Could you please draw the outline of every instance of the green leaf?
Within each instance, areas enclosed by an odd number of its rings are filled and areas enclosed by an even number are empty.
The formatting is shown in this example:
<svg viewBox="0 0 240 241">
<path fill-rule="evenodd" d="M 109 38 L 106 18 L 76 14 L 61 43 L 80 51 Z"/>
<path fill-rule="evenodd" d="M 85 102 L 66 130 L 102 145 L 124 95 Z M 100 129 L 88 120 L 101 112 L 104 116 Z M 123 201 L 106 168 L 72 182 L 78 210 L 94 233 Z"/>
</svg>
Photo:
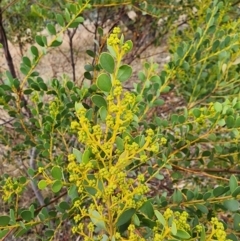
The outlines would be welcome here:
<svg viewBox="0 0 240 241">
<path fill-rule="evenodd" d="M 42 36 L 37 35 L 35 38 L 36 43 L 42 47 L 46 46 L 45 45 L 43 41 Z"/>
<path fill-rule="evenodd" d="M 239 213 L 235 213 L 233 219 L 234 230 L 236 231 L 240 231 L 240 214 Z"/>
<path fill-rule="evenodd" d="M 221 112 L 223 107 L 222 108 L 222 104 L 218 102 L 216 102 L 214 103 L 214 107 L 216 111 L 217 112 Z"/>
<path fill-rule="evenodd" d="M 183 198 L 182 194 L 180 190 L 176 189 L 173 194 L 173 202 L 178 204 L 182 202 L 182 198 Z"/>
<path fill-rule="evenodd" d="M 136 211 L 136 210 L 132 208 L 130 209 L 129 209 L 123 212 L 119 217 L 116 224 L 116 227 L 120 227 L 121 226 L 129 221 L 135 213 Z"/>
<path fill-rule="evenodd" d="M 154 210 L 155 215 L 160 223 L 165 227 L 166 223 L 166 221 L 162 214 L 157 210 Z"/>
<path fill-rule="evenodd" d="M 103 33 L 103 28 L 99 27 L 98 27 L 97 31 L 100 36 L 104 36 L 103 35 L 104 31 Z"/>
<path fill-rule="evenodd" d="M 45 189 L 47 185 L 47 182 L 44 180 L 40 180 L 38 183 L 38 188 L 41 190 Z"/>
<path fill-rule="evenodd" d="M 62 182 L 58 180 L 57 180 L 53 182 L 52 187 L 52 191 L 55 193 L 59 192 L 61 190 L 62 186 Z"/>
<path fill-rule="evenodd" d="M 70 209 L 70 206 L 67 202 L 63 201 L 59 204 L 59 207 L 65 211 Z"/>
<path fill-rule="evenodd" d="M 145 214 L 148 218 L 152 219 L 154 215 L 154 211 L 152 203 L 151 204 L 150 200 L 147 201 L 141 206 L 140 211 Z"/>
<path fill-rule="evenodd" d="M 151 106 L 153 107 L 157 106 L 161 106 L 166 102 L 162 99 L 158 99 L 154 101 Z"/>
<path fill-rule="evenodd" d="M 54 25 L 50 23 L 48 25 L 47 23 L 47 27 L 46 25 L 48 31 L 50 35 L 56 35 L 56 30 Z"/>
<path fill-rule="evenodd" d="M 177 230 L 176 236 L 175 234 L 174 236 L 182 240 L 186 240 L 191 238 L 191 235 L 185 231 L 183 230 Z"/>
<path fill-rule="evenodd" d="M 203 200 L 205 201 L 212 196 L 212 192 L 208 191 L 210 192 L 206 192 L 203 196 Z"/>
<path fill-rule="evenodd" d="M 235 123 L 234 117 L 232 116 L 227 116 L 225 120 L 227 127 L 230 128 L 234 127 Z"/>
<path fill-rule="evenodd" d="M 197 204 L 195 205 L 197 209 L 201 211 L 202 213 L 207 214 L 208 212 L 208 210 L 206 206 L 201 204 Z"/>
<path fill-rule="evenodd" d="M 126 81 L 127 80 L 131 77 L 132 73 L 132 69 L 131 66 L 127 65 L 124 65 L 120 66 L 120 67 L 117 74 L 117 79 L 122 82 Z"/>
<path fill-rule="evenodd" d="M 236 177 L 234 176 L 236 175 L 231 175 L 230 180 L 229 178 L 229 183 L 231 194 L 233 194 L 233 193 L 238 186 L 238 182 Z"/>
<path fill-rule="evenodd" d="M 57 47 L 61 45 L 62 44 L 62 40 L 55 40 L 51 43 L 50 47 Z"/>
<path fill-rule="evenodd" d="M 39 86 L 42 90 L 47 91 L 48 89 L 47 85 L 45 83 L 41 82 L 40 84 L 39 82 Z"/>
<path fill-rule="evenodd" d="M 56 180 L 61 180 L 62 178 L 62 168 L 58 166 L 54 166 L 51 171 L 51 173 L 52 177 Z"/>
<path fill-rule="evenodd" d="M 240 127 L 240 117 L 238 117 L 235 122 L 235 126 L 233 127 L 238 128 Z"/>
<path fill-rule="evenodd" d="M 106 224 L 105 226 L 104 218 L 98 211 L 94 210 L 89 210 L 89 215 L 92 222 L 92 223 L 102 230 L 106 230 Z"/>
<path fill-rule="evenodd" d="M 124 143 L 123 139 L 118 136 L 116 138 L 116 142 L 117 148 L 118 150 L 123 151 L 124 149 Z"/>
<path fill-rule="evenodd" d="M 220 186 L 216 187 L 213 191 L 213 195 L 216 197 L 220 196 L 225 193 L 225 188 L 223 186 Z"/>
<path fill-rule="evenodd" d="M 85 165 L 86 164 L 89 162 L 90 154 L 90 150 L 86 149 L 83 154 L 82 157 L 82 161 Z"/>
<path fill-rule="evenodd" d="M 177 234 L 177 229 L 176 224 L 177 223 L 173 222 L 171 228 L 171 232 L 173 236 Z"/>
<path fill-rule="evenodd" d="M 201 111 L 199 109 L 195 108 L 194 110 L 193 108 L 193 115 L 196 117 L 194 118 L 199 118 L 201 115 Z"/>
<path fill-rule="evenodd" d="M 235 237 L 237 236 L 235 235 L 232 233 L 228 235 L 227 236 L 226 238 L 231 240 L 232 241 L 239 241 L 239 238 Z M 201 241 L 202 241 L 202 240 L 201 239 Z"/>
<path fill-rule="evenodd" d="M 26 66 L 22 66 L 21 65 L 20 70 L 23 75 L 27 75 L 29 72 L 29 68 L 26 67 Z"/>
<path fill-rule="evenodd" d="M 212 51 L 215 52 L 218 48 L 220 44 L 220 41 L 219 40 L 215 40 L 215 41 L 212 46 Z"/>
<path fill-rule="evenodd" d="M 177 53 L 180 58 L 181 58 L 185 55 L 184 54 L 182 47 L 178 47 L 177 49 Z"/>
<path fill-rule="evenodd" d="M 161 93 L 168 93 L 170 91 L 171 87 L 169 86 L 165 86 L 162 90 L 161 88 Z"/>
<path fill-rule="evenodd" d="M 91 74 L 89 73 L 91 72 L 84 72 L 84 77 L 87 79 L 92 80 L 93 78 Z"/>
<path fill-rule="evenodd" d="M 232 197 L 237 197 L 240 193 L 240 187 L 238 186 L 234 191 L 232 194 Z"/>
<path fill-rule="evenodd" d="M 65 18 L 68 23 L 71 21 L 71 16 L 68 9 L 66 8 L 65 7 L 64 16 Z"/>
<path fill-rule="evenodd" d="M 106 108 L 103 106 L 99 109 L 99 114 L 102 121 L 105 121 L 107 114 L 108 113 Z"/>
<path fill-rule="evenodd" d="M 89 109 L 88 109 L 85 116 L 86 116 L 89 121 L 91 121 L 93 116 L 93 109 L 91 108 Z"/>
<path fill-rule="evenodd" d="M 30 86 L 31 88 L 37 91 L 40 91 L 41 90 L 39 86 L 35 83 L 32 83 Z"/>
<path fill-rule="evenodd" d="M 178 122 L 182 124 L 186 121 L 186 120 L 185 116 L 181 115 L 178 117 Z"/>
<path fill-rule="evenodd" d="M 107 72 L 112 74 L 114 72 L 115 68 L 115 62 L 112 56 L 108 53 L 105 52 L 101 54 L 100 57 L 100 64 L 105 71 L 107 71 Z"/>
<path fill-rule="evenodd" d="M 94 54 L 96 53 L 91 50 L 86 50 L 86 52 L 90 57 L 94 58 L 96 54 Z M 87 71 L 89 71 L 88 69 Z"/>
<path fill-rule="evenodd" d="M 54 230 L 48 229 L 47 229 L 44 234 L 45 234 L 46 237 L 52 237 L 54 234 Z"/>
<path fill-rule="evenodd" d="M 4 229 L 0 231 L 0 239 L 4 238 L 7 234 L 9 231 L 8 229 Z"/>
<path fill-rule="evenodd" d="M 107 102 L 106 101 L 102 96 L 98 95 L 93 95 L 91 99 L 92 99 L 93 103 L 98 107 L 101 108 L 103 106 L 107 108 Z"/>
<path fill-rule="evenodd" d="M 206 235 L 205 228 L 202 224 L 202 229 L 200 239 L 200 241 L 206 241 Z"/>
<path fill-rule="evenodd" d="M 79 17 L 77 17 L 74 21 L 74 22 L 83 23 L 84 22 L 84 18 L 81 16 Z"/>
<path fill-rule="evenodd" d="M 0 217 L 0 226 L 3 226 L 1 227 L 6 226 L 8 225 L 10 221 L 10 217 L 5 215 L 1 216 Z"/>
<path fill-rule="evenodd" d="M 187 201 L 191 201 L 194 197 L 195 195 L 194 194 L 191 190 L 187 190 L 186 194 L 187 200 Z"/>
<path fill-rule="evenodd" d="M 68 195 L 71 199 L 72 200 L 73 200 L 78 197 L 78 191 L 76 186 L 74 185 L 70 186 L 70 188 L 68 190 Z"/>
<path fill-rule="evenodd" d="M 62 15 L 60 14 L 56 14 L 56 19 L 58 23 L 61 27 L 64 27 L 65 25 L 64 19 Z"/>
<path fill-rule="evenodd" d="M 15 213 L 13 209 L 10 209 L 10 224 L 16 224 L 16 222 Z"/>
<path fill-rule="evenodd" d="M 22 218 L 24 220 L 28 222 L 32 220 L 33 218 L 31 211 L 27 210 L 23 210 L 25 211 L 22 211 L 20 215 Z"/>
<path fill-rule="evenodd" d="M 135 226 L 140 226 L 140 220 L 138 216 L 136 215 L 138 214 L 134 214 L 132 218 L 132 221 Z"/>
<path fill-rule="evenodd" d="M 14 79 L 13 82 L 14 87 L 17 89 L 18 89 L 20 85 L 20 81 L 18 79 Z"/>
<path fill-rule="evenodd" d="M 96 83 L 99 89 L 105 92 L 110 92 L 112 87 L 112 84 L 110 76 L 107 74 L 103 73 L 99 75 L 97 79 L 97 83 Z"/>
<path fill-rule="evenodd" d="M 67 88 L 70 90 L 72 90 L 74 85 L 72 81 L 68 81 L 66 84 Z"/>
<path fill-rule="evenodd" d="M 73 148 L 73 153 L 78 163 L 81 163 L 82 161 L 82 153 L 78 150 L 75 148 Z"/>
<path fill-rule="evenodd" d="M 30 59 L 27 57 L 25 55 L 22 59 L 23 62 L 26 66 L 31 67 L 32 64 L 31 63 Z"/>
<path fill-rule="evenodd" d="M 239 210 L 239 202 L 236 200 L 227 200 L 223 202 L 224 207 L 228 209 L 230 211 L 234 212 Z"/>
</svg>

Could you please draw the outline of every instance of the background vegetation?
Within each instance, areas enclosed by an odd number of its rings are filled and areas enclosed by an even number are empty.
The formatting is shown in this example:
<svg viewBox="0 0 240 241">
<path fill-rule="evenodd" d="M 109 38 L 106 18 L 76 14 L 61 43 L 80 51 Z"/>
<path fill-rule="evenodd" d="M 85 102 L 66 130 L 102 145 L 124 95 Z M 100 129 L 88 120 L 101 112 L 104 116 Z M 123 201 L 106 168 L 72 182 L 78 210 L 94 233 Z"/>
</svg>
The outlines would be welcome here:
<svg viewBox="0 0 240 241">
<path fill-rule="evenodd" d="M 0 41 L 8 70 L 1 72 L 0 98 L 1 110 L 0 134 L 2 175 L 1 180 L 2 206 L 0 220 L 0 239 L 5 240 L 111 240 L 238 240 L 240 236 L 239 188 L 239 129 L 240 125 L 239 74 L 239 5 L 238 1 L 88 1 L 14 1 L 2 0 L 0 4 Z M 64 72 L 51 76 L 44 77 L 44 71 L 39 67 L 48 54 L 59 52 L 66 36 L 68 40 L 68 50 L 65 54 L 71 70 L 69 75 Z M 85 50 L 87 58 L 82 76 L 78 76 L 76 64 L 79 57 L 74 40 L 80 28 L 89 31 L 93 39 Z M 135 63 L 154 48 L 164 44 L 170 55 L 170 60 L 162 67 L 150 60 L 144 61 L 140 71 Z M 15 63 L 11 53 L 10 42 L 18 45 L 21 56 L 21 63 Z M 177 108 L 173 108 L 172 97 L 180 100 Z M 61 69 L 59 58 L 53 63 Z"/>
</svg>

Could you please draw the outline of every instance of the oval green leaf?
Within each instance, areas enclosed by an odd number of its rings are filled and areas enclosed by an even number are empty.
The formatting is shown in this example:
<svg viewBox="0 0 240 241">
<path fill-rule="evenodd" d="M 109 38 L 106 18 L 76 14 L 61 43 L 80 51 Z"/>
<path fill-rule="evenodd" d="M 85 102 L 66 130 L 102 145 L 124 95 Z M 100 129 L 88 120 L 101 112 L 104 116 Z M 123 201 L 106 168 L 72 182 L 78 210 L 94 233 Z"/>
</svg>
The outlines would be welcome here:
<svg viewBox="0 0 240 241">
<path fill-rule="evenodd" d="M 231 194 L 233 193 L 238 186 L 238 182 L 236 177 L 234 176 L 236 175 L 231 175 L 230 180 L 229 178 L 229 183 Z"/>
<path fill-rule="evenodd" d="M 52 185 L 52 191 L 55 193 L 59 192 L 61 190 L 62 186 L 62 182 L 58 180 L 56 180 Z"/>
<path fill-rule="evenodd" d="M 107 110 L 103 105 L 99 110 L 99 114 L 102 121 L 105 121 L 107 114 Z"/>
<path fill-rule="evenodd" d="M 38 188 L 41 190 L 45 189 L 47 185 L 47 182 L 44 180 L 40 180 L 38 183 Z"/>
<path fill-rule="evenodd" d="M 162 214 L 157 210 L 154 210 L 155 215 L 160 223 L 165 227 L 166 223 L 166 221 Z"/>
<path fill-rule="evenodd" d="M 175 234 L 174 236 L 182 240 L 186 240 L 191 238 L 191 235 L 185 231 L 183 230 L 177 230 L 176 236 Z"/>
<path fill-rule="evenodd" d="M 233 220 L 234 230 L 236 231 L 240 231 L 240 214 L 236 213 L 237 214 L 234 214 Z"/>
<path fill-rule="evenodd" d="M 230 211 L 234 212 L 239 210 L 239 202 L 236 200 L 225 200 L 223 204 L 225 208 L 226 208 Z"/>
<path fill-rule="evenodd" d="M 7 226 L 8 225 L 10 221 L 10 217 L 5 215 L 1 216 L 0 217 L 0 226 Z"/>
<path fill-rule="evenodd" d="M 83 154 L 82 157 L 82 161 L 85 165 L 86 164 L 89 162 L 90 152 L 88 149 L 86 149 Z"/>
<path fill-rule="evenodd" d="M 118 227 L 128 222 L 132 217 L 136 211 L 134 211 L 136 210 L 132 208 L 130 209 L 129 209 L 122 213 L 119 217 L 116 224 L 116 227 Z"/>
<path fill-rule="evenodd" d="M 99 75 L 97 79 L 97 83 L 96 83 L 99 89 L 105 92 L 110 92 L 111 88 L 112 88 L 112 84 L 110 76 L 107 74 L 103 73 Z"/>
<path fill-rule="evenodd" d="M 105 221 L 104 223 L 104 218 L 98 211 L 94 210 L 89 210 L 89 214 L 90 218 L 94 225 L 95 225 L 99 228 L 103 230 L 106 230 Z"/>
<path fill-rule="evenodd" d="M 56 30 L 54 25 L 50 23 L 48 24 L 47 25 L 47 29 L 50 35 L 56 35 Z"/>
<path fill-rule="evenodd" d="M 62 178 L 62 168 L 57 166 L 54 166 L 51 171 L 51 173 L 52 177 L 56 180 L 61 180 Z"/>
<path fill-rule="evenodd" d="M 98 107 L 101 108 L 103 106 L 107 108 L 107 102 L 106 101 L 102 96 L 98 95 L 93 95 L 92 98 L 93 103 Z"/>
<path fill-rule="evenodd" d="M 126 81 L 127 80 L 131 77 L 132 73 L 132 69 L 131 66 L 127 65 L 124 65 L 120 66 L 120 67 L 117 74 L 117 79 L 122 82 Z"/>
<path fill-rule="evenodd" d="M 33 218 L 31 211 L 27 210 L 23 210 L 25 211 L 22 211 L 20 215 L 22 218 L 24 220 L 28 222 L 32 220 Z"/>
<path fill-rule="evenodd" d="M 239 186 L 233 191 L 232 196 L 233 197 L 237 197 L 240 193 L 240 187 Z"/>
<path fill-rule="evenodd" d="M 100 64 L 105 71 L 107 71 L 107 72 L 112 74 L 114 72 L 115 66 L 115 62 L 113 57 L 108 53 L 105 52 L 101 54 L 100 57 Z"/>
</svg>

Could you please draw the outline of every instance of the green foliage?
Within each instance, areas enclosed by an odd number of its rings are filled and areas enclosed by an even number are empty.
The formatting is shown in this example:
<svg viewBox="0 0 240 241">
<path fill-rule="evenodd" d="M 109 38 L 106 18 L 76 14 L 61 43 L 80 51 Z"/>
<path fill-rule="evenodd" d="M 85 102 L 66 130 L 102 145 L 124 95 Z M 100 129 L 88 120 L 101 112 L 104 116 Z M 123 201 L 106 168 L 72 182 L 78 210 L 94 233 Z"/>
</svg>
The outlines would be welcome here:
<svg viewBox="0 0 240 241">
<path fill-rule="evenodd" d="M 238 240 L 240 227 L 239 204 L 240 189 L 239 184 L 239 152 L 240 103 L 238 94 L 238 20 L 230 21 L 226 17 L 231 9 L 230 3 L 214 1 L 209 4 L 200 4 L 196 6 L 200 15 L 197 23 L 190 21 L 189 28 L 181 35 L 177 32 L 172 37 L 171 47 L 172 59 L 161 72 L 156 63 L 145 63 L 132 92 L 125 89 L 124 84 L 131 76 L 134 69 L 123 61 L 133 48 L 133 42 L 125 41 L 119 27 L 115 27 L 106 40 L 106 50 L 101 52 L 96 66 L 84 66 L 87 71 L 96 71 L 97 76 L 89 86 L 79 87 L 64 75 L 59 79 L 53 78 L 48 84 L 36 70 L 39 62 L 50 49 L 61 45 L 63 32 L 83 22 L 82 13 L 90 7 L 89 2 L 79 1 L 73 4 L 66 4 L 62 13 L 53 14 L 61 30 L 57 30 L 51 22 L 46 26 L 51 38 L 40 35 L 35 36 L 36 46 L 31 46 L 29 56 L 23 56 L 20 68 L 23 79 L 13 78 L 9 72 L 5 72 L 4 83 L 0 85 L 0 104 L 11 118 L 12 128 L 8 128 L 8 120 L 0 130 L 0 138 L 2 146 L 7 148 L 2 159 L 12 163 L 20 156 L 29 161 L 26 172 L 18 175 L 6 174 L 1 177 L 1 185 L 2 201 L 9 205 L 9 210 L 0 216 L 0 236 L 3 240 L 12 233 L 17 237 L 24 236 L 30 230 L 38 226 L 44 225 L 41 235 L 41 240 L 53 240 L 61 230 L 62 226 L 69 224 L 72 236 L 79 236 L 85 240 L 218 240 Z M 148 113 L 154 108 L 164 105 L 163 95 L 171 90 L 174 78 L 179 85 L 179 90 L 186 98 L 188 105 L 164 118 L 157 116 L 149 117 Z M 171 188 L 156 194 L 151 193 L 154 183 L 167 179 L 168 174 L 172 177 Z M 23 199 L 30 185 L 36 193 L 36 202 Z M 49 198 L 40 199 L 37 192 Z M 231 222 L 225 221 L 223 216 L 228 215 Z M 89 56 L 94 57 L 96 53 L 88 51 Z"/>
</svg>

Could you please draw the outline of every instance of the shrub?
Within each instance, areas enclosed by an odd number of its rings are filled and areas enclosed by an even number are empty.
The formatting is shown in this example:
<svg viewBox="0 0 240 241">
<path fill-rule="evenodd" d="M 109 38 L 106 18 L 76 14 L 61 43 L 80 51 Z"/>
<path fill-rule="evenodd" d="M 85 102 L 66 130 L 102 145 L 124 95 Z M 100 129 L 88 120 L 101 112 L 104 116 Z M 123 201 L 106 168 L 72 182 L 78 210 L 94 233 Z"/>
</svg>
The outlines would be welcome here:
<svg viewBox="0 0 240 241">
<path fill-rule="evenodd" d="M 8 210 L 0 216 L 0 236 L 3 240 L 12 234 L 16 237 L 21 237 L 31 230 L 41 230 L 35 233 L 40 240 L 50 240 L 57 239 L 65 226 L 70 227 L 72 238 L 78 236 L 83 240 L 218 240 L 238 240 L 240 227 L 238 167 L 239 151 L 240 102 L 238 96 L 214 99 L 212 95 L 216 89 L 214 86 L 237 83 L 236 68 L 229 64 L 229 55 L 237 55 L 238 50 L 235 37 L 226 38 L 227 28 L 218 17 L 219 12 L 224 15 L 229 9 L 221 2 L 214 1 L 209 9 L 204 5 L 201 9 L 208 20 L 204 26 L 198 28 L 194 40 L 190 39 L 191 30 L 188 30 L 189 37 L 179 44 L 173 45 L 174 54 L 171 62 L 166 65 L 164 70 L 160 71 L 156 63 L 145 63 L 139 75 L 139 80 L 131 91 L 124 89 L 124 83 L 132 76 L 133 68 L 123 62 L 124 56 L 132 50 L 134 44 L 129 40 L 125 41 L 120 29 L 116 26 L 107 39 L 107 51 L 101 53 L 96 67 L 97 77 L 90 86 L 77 87 L 65 74 L 61 79 L 54 78 L 48 85 L 35 69 L 39 62 L 49 49 L 61 45 L 61 33 L 83 22 L 82 12 L 91 6 L 81 1 L 76 3 L 67 5 L 63 14 L 56 14 L 56 19 L 61 28 L 58 33 L 54 25 L 48 24 L 47 28 L 52 39 L 48 40 L 43 36 L 36 36 L 37 46 L 30 47 L 30 57 L 23 56 L 20 69 L 24 77 L 21 81 L 6 71 L 5 82 L 0 87 L 1 98 L 0 102 L 10 119 L 3 124 L 1 130 L 1 144 L 6 148 L 3 159 L 9 163 L 17 162 L 18 157 L 22 158 L 25 169 L 16 176 L 9 172 L 1 177 L 1 189 L 3 202 L 7 204 Z M 170 92 L 174 76 L 181 82 L 180 92 L 183 91 L 190 104 L 178 112 L 172 113 L 165 119 L 155 115 L 149 119 L 147 114 L 151 109 L 164 104 L 161 94 Z M 216 42 L 216 32 L 205 35 L 215 20 L 218 25 L 224 41 L 222 51 L 210 45 Z M 153 194 L 153 185 L 168 178 L 172 180 L 169 187 Z M 34 201 L 24 197 L 29 193 L 30 184 L 36 197 Z M 203 59 L 198 59 L 198 51 L 205 50 Z M 212 73 L 202 62 L 211 64 Z M 209 43 L 204 50 L 204 42 Z M 205 91 L 199 92 L 203 87 Z"/>
</svg>

